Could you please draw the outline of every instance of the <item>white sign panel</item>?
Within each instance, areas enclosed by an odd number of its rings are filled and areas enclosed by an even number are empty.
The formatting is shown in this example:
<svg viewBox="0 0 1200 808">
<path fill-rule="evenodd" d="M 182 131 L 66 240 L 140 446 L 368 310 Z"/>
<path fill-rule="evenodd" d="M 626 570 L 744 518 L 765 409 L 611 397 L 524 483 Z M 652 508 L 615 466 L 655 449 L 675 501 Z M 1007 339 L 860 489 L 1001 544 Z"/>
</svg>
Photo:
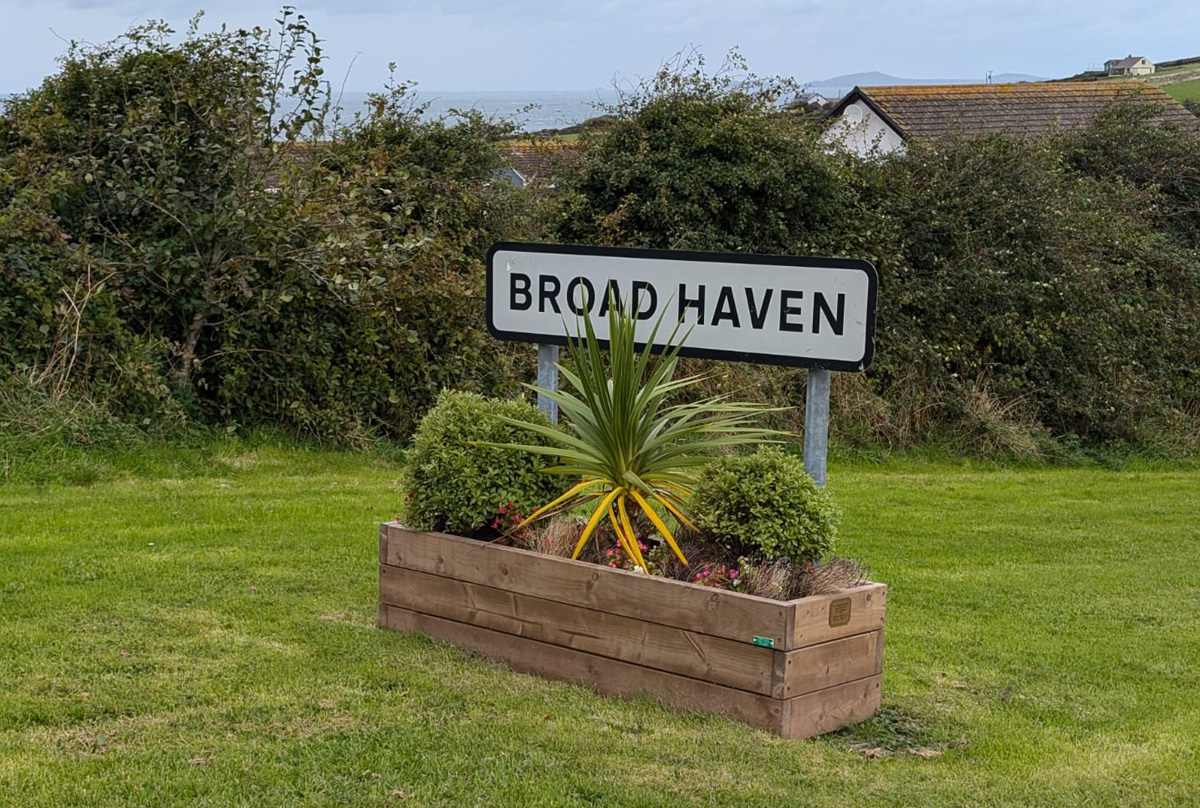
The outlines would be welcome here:
<svg viewBox="0 0 1200 808">
<path fill-rule="evenodd" d="M 608 302 L 615 297 L 639 311 L 639 337 L 648 338 L 655 322 L 663 315 L 658 339 L 665 340 L 677 321 L 682 321 L 681 334 L 691 329 L 681 353 L 686 356 L 849 371 L 863 370 L 872 360 L 877 274 L 870 263 L 858 260 L 727 254 L 535 244 L 497 243 L 489 252 L 487 274 L 487 316 L 489 331 L 502 340 L 565 345 L 568 334 L 582 333 L 582 318 L 589 313 L 598 338 L 606 339 Z"/>
</svg>

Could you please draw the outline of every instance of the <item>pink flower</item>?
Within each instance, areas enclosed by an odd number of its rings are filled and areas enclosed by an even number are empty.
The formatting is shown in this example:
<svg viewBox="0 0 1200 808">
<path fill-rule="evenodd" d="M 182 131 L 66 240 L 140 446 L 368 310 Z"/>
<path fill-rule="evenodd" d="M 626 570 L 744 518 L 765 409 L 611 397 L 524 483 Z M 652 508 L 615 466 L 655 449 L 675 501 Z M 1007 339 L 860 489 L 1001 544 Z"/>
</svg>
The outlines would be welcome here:
<svg viewBox="0 0 1200 808">
<path fill-rule="evenodd" d="M 728 577 L 732 579 L 736 579 L 739 574 L 738 570 L 736 568 L 729 570 Z"/>
</svg>

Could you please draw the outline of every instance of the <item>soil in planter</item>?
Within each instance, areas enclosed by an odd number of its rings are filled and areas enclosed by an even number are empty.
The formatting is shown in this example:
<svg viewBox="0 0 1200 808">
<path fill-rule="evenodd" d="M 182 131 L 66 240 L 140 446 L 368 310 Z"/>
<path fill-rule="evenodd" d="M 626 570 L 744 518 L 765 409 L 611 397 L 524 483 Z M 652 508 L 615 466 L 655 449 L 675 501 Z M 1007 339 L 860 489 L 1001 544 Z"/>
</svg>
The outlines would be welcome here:
<svg viewBox="0 0 1200 808">
<path fill-rule="evenodd" d="M 739 557 L 706 542 L 698 534 L 685 529 L 676 534 L 676 540 L 690 564 L 684 565 L 662 541 L 652 537 L 649 523 L 642 514 L 630 515 L 650 570 L 650 574 L 783 601 L 814 595 L 836 593 L 868 582 L 868 570 L 853 560 L 834 557 L 824 562 L 793 563 L 787 560 L 773 560 L 760 557 Z M 502 509 L 495 521 L 474 532 L 469 538 L 523 548 L 549 555 L 570 557 L 585 525 L 580 518 L 558 515 L 521 528 L 523 516 L 509 506 Z M 578 560 L 613 567 L 632 569 L 634 564 L 624 555 L 610 529 L 602 525 L 591 535 Z"/>
</svg>

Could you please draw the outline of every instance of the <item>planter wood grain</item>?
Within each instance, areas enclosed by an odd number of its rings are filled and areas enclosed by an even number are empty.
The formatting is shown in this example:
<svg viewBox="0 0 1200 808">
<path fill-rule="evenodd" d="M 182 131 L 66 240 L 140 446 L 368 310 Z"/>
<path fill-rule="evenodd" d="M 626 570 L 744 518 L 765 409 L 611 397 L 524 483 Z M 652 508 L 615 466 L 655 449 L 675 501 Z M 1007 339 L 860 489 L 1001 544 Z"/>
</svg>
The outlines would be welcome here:
<svg viewBox="0 0 1200 808">
<path fill-rule="evenodd" d="M 380 626 L 398 631 L 419 633 L 477 652 L 520 671 L 588 685 L 605 694 L 624 696 L 645 694 L 677 708 L 724 714 L 788 738 L 804 738 L 864 720 L 879 710 L 886 586 L 872 583 L 839 593 L 783 602 L 610 568 L 445 534 L 411 531 L 394 522 L 380 526 Z"/>
</svg>

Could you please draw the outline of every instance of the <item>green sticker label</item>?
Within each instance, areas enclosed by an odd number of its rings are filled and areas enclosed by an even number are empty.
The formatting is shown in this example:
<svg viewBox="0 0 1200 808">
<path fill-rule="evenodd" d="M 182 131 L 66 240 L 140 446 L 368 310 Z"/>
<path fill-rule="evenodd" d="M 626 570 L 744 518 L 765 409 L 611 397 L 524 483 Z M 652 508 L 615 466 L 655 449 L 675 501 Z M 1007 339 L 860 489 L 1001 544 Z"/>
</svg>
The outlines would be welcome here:
<svg viewBox="0 0 1200 808">
<path fill-rule="evenodd" d="M 764 647 L 770 648 L 774 648 L 775 642 L 773 638 L 758 636 L 753 637 L 753 644 Z"/>
</svg>

